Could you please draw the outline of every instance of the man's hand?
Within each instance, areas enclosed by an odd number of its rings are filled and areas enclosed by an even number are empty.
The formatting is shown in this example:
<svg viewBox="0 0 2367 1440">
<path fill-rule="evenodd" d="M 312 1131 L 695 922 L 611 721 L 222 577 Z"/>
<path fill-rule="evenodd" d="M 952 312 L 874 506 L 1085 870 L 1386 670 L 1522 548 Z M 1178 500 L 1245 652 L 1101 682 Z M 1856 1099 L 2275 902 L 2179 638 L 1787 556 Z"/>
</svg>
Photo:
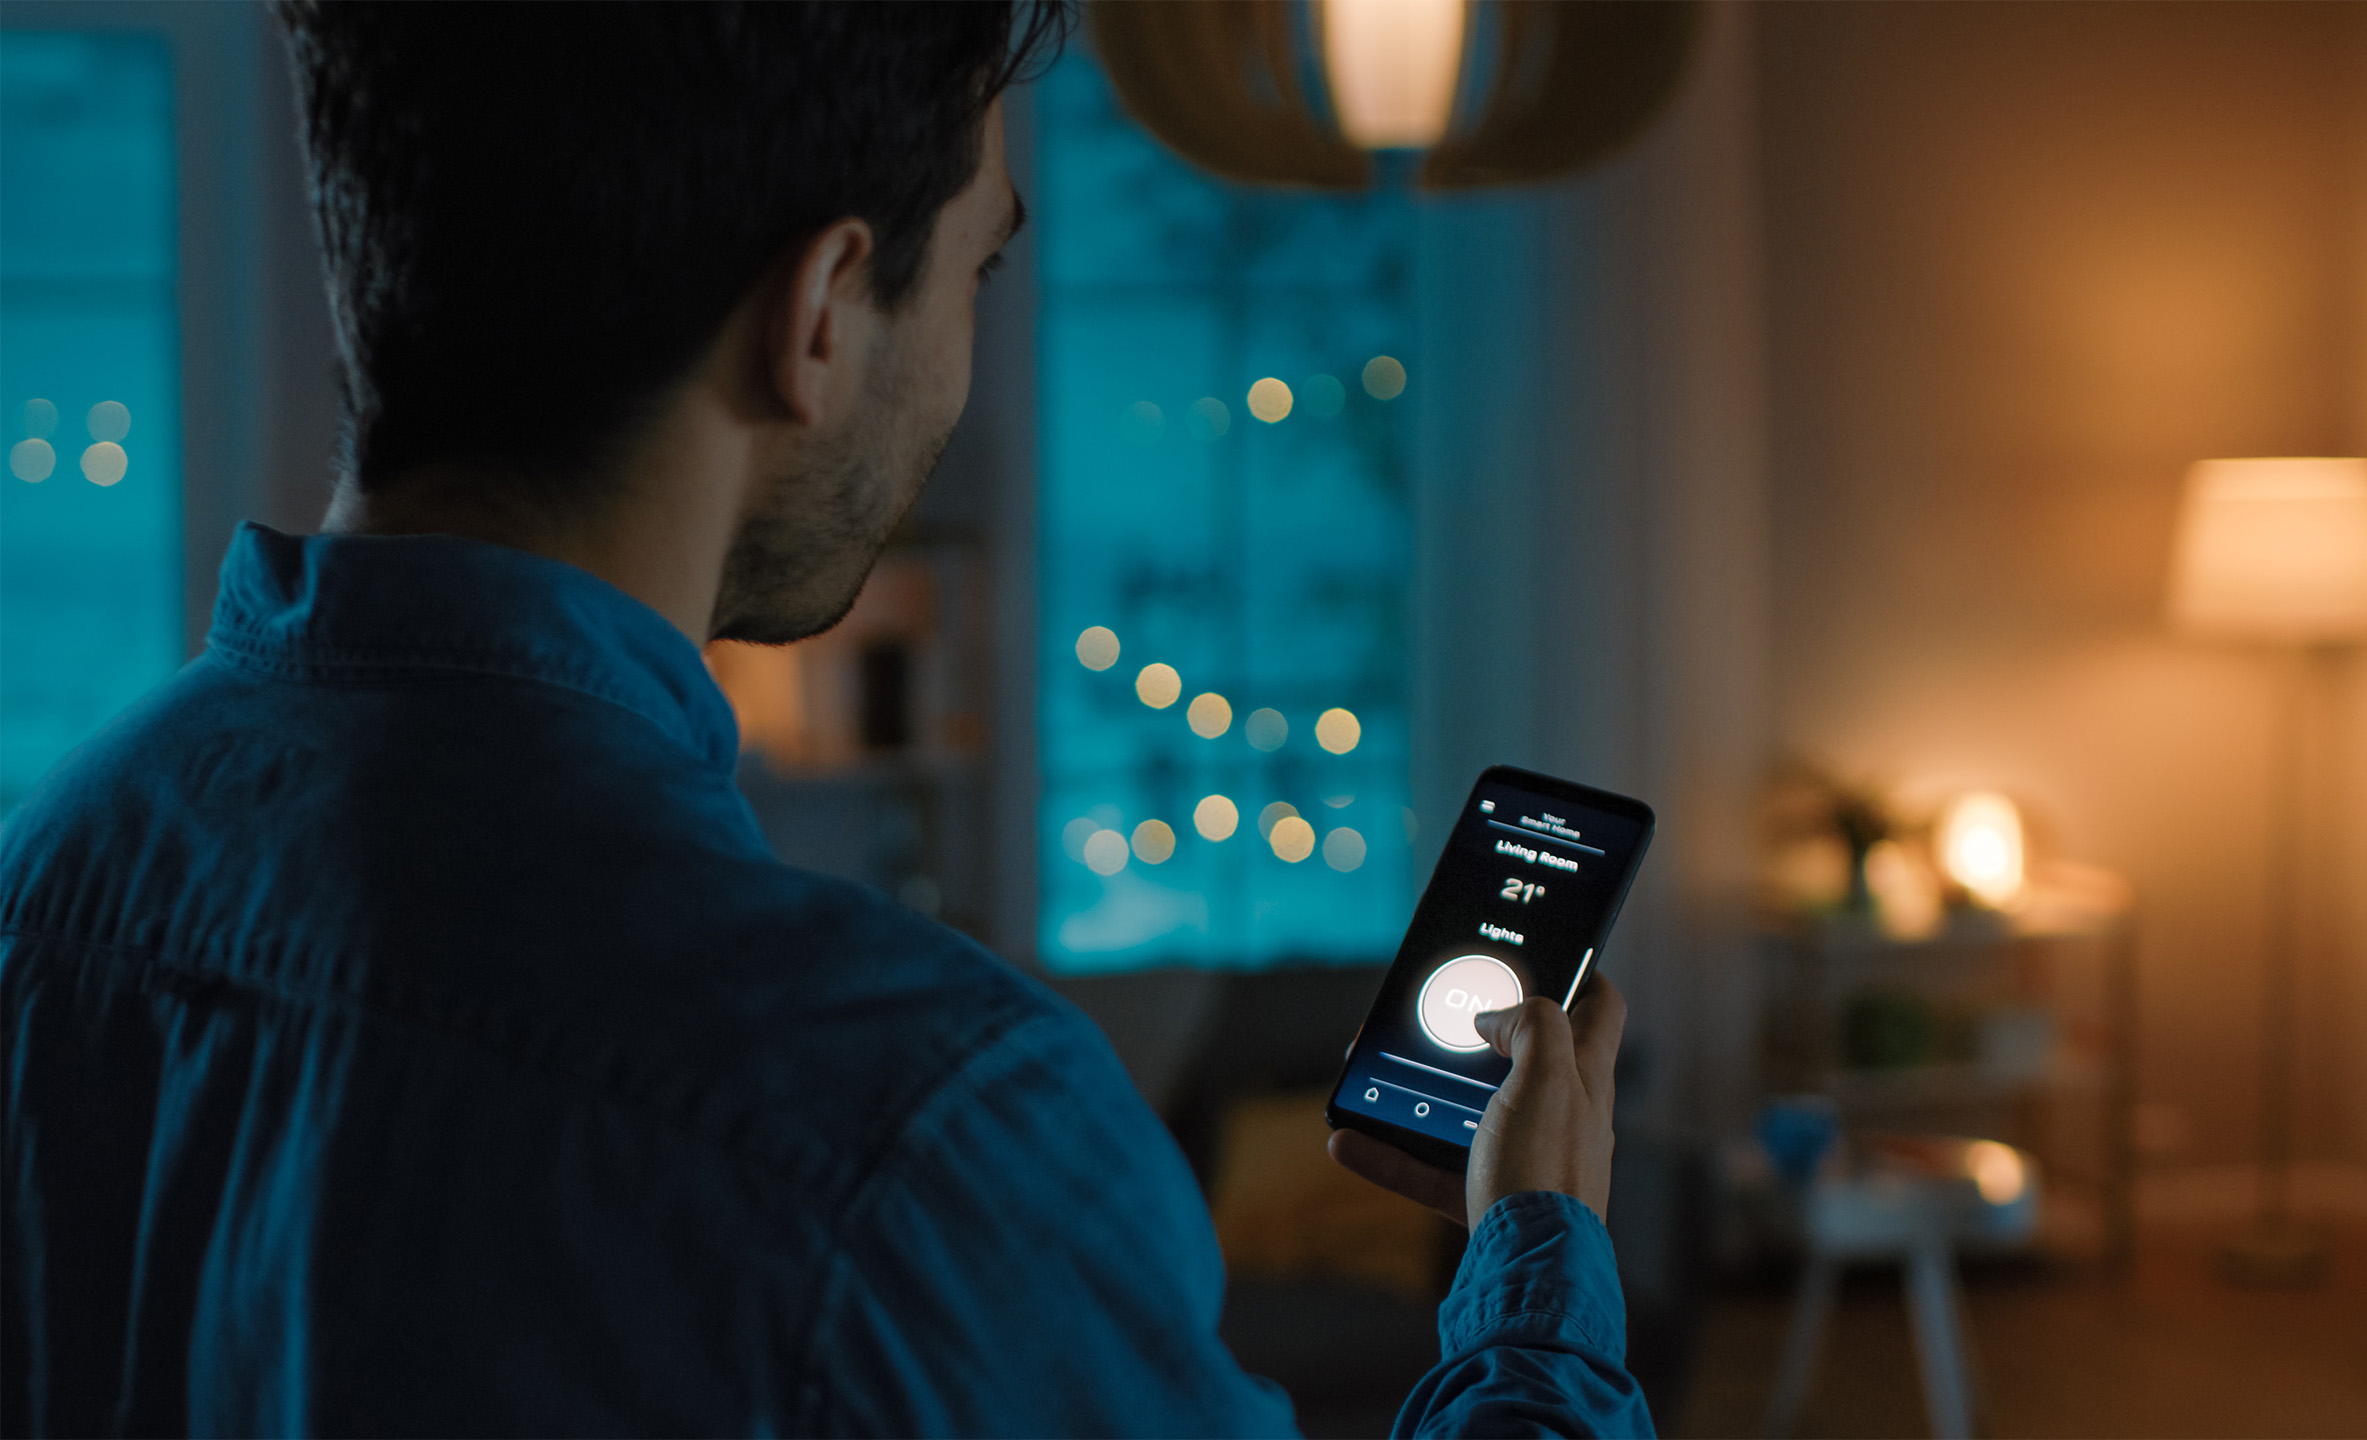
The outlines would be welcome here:
<svg viewBox="0 0 2367 1440">
<path fill-rule="evenodd" d="M 1478 1032 L 1513 1062 L 1509 1075 L 1489 1103 L 1473 1143 L 1468 1171 L 1461 1176 L 1415 1159 L 1368 1134 L 1350 1128 L 1333 1131 L 1328 1151 L 1344 1168 L 1469 1226 L 1505 1195 L 1544 1189 L 1569 1194 L 1606 1219 L 1612 1154 L 1613 1069 L 1626 1017 L 1625 1001 L 1599 974 L 1568 1015 L 1546 997 L 1532 997 L 1516 1007 L 1476 1016 Z"/>
</svg>

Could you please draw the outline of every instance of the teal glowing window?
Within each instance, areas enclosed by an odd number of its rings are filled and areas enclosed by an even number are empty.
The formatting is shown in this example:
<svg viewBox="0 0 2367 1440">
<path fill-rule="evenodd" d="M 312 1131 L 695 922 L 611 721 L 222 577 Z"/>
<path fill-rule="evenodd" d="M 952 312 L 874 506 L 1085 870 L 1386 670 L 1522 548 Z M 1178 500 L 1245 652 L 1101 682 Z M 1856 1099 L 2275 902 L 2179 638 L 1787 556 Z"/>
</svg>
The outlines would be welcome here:
<svg viewBox="0 0 2367 1440">
<path fill-rule="evenodd" d="M 1408 774 L 1409 536 L 1410 203 L 1400 190 L 1324 198 L 1236 188 L 1190 170 L 1126 118 L 1090 56 L 1071 55 L 1038 88 L 1041 267 L 1040 954 L 1050 969 L 1073 973 L 1181 963 L 1241 967 L 1386 962 L 1412 907 Z"/>
<path fill-rule="evenodd" d="M 178 456 L 174 133 L 170 51 L 161 40 L 135 35 L 0 31 L 0 422 L 7 426 L 8 473 L 0 479 L 0 813 L 13 808 L 45 771 L 133 699 L 171 673 L 183 659 L 182 537 Z"/>
</svg>

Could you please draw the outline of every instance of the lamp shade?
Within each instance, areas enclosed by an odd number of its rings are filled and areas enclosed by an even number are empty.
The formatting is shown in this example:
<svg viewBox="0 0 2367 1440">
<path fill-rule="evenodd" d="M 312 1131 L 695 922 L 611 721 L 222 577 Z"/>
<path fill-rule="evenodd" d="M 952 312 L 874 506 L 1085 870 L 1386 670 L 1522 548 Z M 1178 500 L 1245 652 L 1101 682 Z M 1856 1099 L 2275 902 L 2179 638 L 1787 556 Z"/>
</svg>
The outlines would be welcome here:
<svg viewBox="0 0 2367 1440">
<path fill-rule="evenodd" d="M 2194 634 L 2304 643 L 2367 639 L 2367 458 L 2261 458 L 2205 460 L 2190 468 L 2178 518 L 2168 604 L 2173 623 Z"/>
<path fill-rule="evenodd" d="M 1364 149 L 1431 148 L 1445 135 L 1453 107 L 1465 42 L 1465 0 L 1325 0 L 1319 10 L 1325 72 L 1339 129 L 1348 141 Z"/>
</svg>

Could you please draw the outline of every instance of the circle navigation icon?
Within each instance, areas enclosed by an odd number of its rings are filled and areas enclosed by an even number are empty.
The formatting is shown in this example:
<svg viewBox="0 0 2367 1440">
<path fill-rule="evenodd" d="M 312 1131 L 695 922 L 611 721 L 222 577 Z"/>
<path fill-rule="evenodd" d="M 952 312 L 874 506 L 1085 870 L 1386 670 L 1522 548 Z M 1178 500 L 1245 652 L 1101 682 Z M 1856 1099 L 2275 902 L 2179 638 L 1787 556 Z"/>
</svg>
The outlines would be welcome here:
<svg viewBox="0 0 2367 1440">
<path fill-rule="evenodd" d="M 1523 999 L 1521 983 L 1511 967 L 1492 956 L 1468 955 L 1451 960 L 1434 971 L 1422 986 L 1416 1014 L 1428 1039 L 1445 1049 L 1461 1053 L 1472 1053 L 1490 1048 L 1473 1023 L 1478 1013 L 1515 1006 Z"/>
</svg>

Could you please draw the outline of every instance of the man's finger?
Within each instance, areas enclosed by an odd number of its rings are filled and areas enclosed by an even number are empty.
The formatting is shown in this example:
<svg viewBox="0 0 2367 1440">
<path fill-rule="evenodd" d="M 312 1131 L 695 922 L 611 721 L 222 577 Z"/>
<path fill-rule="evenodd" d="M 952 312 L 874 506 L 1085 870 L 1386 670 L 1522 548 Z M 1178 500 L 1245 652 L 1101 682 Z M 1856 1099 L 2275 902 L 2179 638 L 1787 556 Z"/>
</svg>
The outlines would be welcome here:
<svg viewBox="0 0 2367 1440">
<path fill-rule="evenodd" d="M 1345 1128 L 1332 1131 L 1327 1149 L 1332 1158 L 1344 1168 L 1377 1185 L 1431 1208 L 1458 1225 L 1468 1225 L 1465 1204 L 1465 1178 L 1418 1160 L 1364 1132 Z"/>
<path fill-rule="evenodd" d="M 1475 1028 L 1499 1053 L 1511 1058 L 1518 1068 L 1538 1044 L 1553 1048 L 1565 1047 L 1571 1042 L 1570 1025 L 1560 1008 L 1546 997 L 1534 996 L 1511 1008 L 1480 1013 L 1474 1017 Z"/>
</svg>

